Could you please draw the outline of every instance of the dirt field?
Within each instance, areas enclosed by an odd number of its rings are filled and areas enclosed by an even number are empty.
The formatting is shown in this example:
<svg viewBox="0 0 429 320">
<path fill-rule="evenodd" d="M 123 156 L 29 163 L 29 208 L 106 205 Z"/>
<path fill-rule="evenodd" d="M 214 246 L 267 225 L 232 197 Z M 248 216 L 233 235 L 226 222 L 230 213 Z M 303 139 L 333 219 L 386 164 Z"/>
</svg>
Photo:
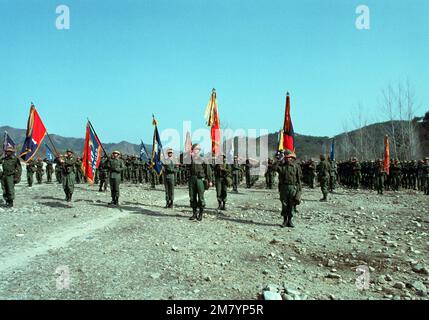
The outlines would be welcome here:
<svg viewBox="0 0 429 320">
<path fill-rule="evenodd" d="M 110 199 L 109 193 L 98 192 L 97 187 L 77 184 L 73 204 L 67 205 L 61 186 L 56 184 L 35 185 L 29 189 L 23 181 L 17 187 L 16 207 L 12 209 L 0 208 L 0 299 L 258 299 L 265 290 L 281 294 L 283 299 L 427 299 L 429 250 L 429 197 L 415 191 L 389 192 L 380 197 L 375 192 L 338 189 L 328 203 L 319 203 L 320 190 L 305 189 L 294 229 L 281 229 L 280 204 L 276 190 L 265 190 L 260 186 L 254 189 L 240 189 L 238 194 L 228 193 L 227 211 L 221 213 L 216 210 L 217 205 L 214 188 L 206 193 L 208 208 L 202 222 L 189 221 L 190 212 L 187 188 L 176 187 L 175 209 L 165 209 L 163 186 L 157 186 L 157 190 L 150 190 L 147 185 L 122 185 L 121 205 L 120 209 L 107 206 Z M 357 274 L 356 268 L 363 265 L 369 268 L 370 288 L 361 290 L 356 284 Z"/>
</svg>

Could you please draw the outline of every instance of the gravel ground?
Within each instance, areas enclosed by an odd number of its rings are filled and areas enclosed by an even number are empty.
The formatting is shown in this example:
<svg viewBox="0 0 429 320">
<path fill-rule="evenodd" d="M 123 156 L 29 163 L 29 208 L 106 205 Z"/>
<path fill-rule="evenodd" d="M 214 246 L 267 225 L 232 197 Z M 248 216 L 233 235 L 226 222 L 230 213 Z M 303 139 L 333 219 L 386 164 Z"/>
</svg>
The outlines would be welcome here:
<svg viewBox="0 0 429 320">
<path fill-rule="evenodd" d="M 215 189 L 206 192 L 207 210 L 202 222 L 188 221 L 191 215 L 187 187 L 176 187 L 175 209 L 165 209 L 163 185 L 152 191 L 146 185 L 122 184 L 120 209 L 106 206 L 110 200 L 109 193 L 99 192 L 95 186 L 77 185 L 72 205 L 65 203 L 61 185 L 54 184 L 35 185 L 30 189 L 23 181 L 17 188 L 16 206 L 12 209 L 0 208 L 0 299 L 254 299 L 280 297 L 284 299 L 428 299 L 429 273 L 428 263 L 429 257 L 429 198 L 416 191 L 387 192 L 383 197 L 366 190 L 338 189 L 328 203 L 319 203 L 320 191 L 316 189 L 305 189 L 293 229 L 281 229 L 280 204 L 276 190 L 265 190 L 258 184 L 255 189 L 240 188 L 238 194 L 228 193 L 227 211 L 218 213 Z M 357 266 L 366 266 L 369 271 L 369 283 L 365 290 L 357 286 Z"/>
</svg>

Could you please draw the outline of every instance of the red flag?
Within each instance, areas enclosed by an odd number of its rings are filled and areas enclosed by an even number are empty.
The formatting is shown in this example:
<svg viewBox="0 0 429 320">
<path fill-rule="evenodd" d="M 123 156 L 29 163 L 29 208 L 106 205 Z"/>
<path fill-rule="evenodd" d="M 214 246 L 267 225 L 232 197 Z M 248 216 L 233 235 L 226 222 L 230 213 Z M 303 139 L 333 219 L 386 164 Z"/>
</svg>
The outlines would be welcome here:
<svg viewBox="0 0 429 320">
<path fill-rule="evenodd" d="M 212 154 L 217 156 L 220 152 L 220 123 L 219 119 L 218 112 L 216 97 L 216 91 L 214 88 L 212 91 L 211 97 L 208 104 L 206 108 L 205 115 L 207 121 L 207 125 L 211 127 L 212 152 Z"/>
<path fill-rule="evenodd" d="M 389 176 L 390 168 L 390 158 L 389 141 L 387 134 L 384 138 L 384 170 Z"/>
<path fill-rule="evenodd" d="M 26 136 L 21 152 L 20 157 L 26 162 L 32 159 L 41 145 L 43 140 L 47 133 L 47 131 L 39 115 L 36 110 L 35 105 L 31 104 L 29 117 L 28 119 Z"/>
<path fill-rule="evenodd" d="M 89 183 L 92 184 L 94 183 L 95 173 L 98 167 L 100 162 L 101 156 L 102 145 L 97 136 L 91 127 L 89 121 L 88 121 L 86 129 L 86 135 L 84 148 L 84 152 L 82 162 L 82 170 Z"/>
<path fill-rule="evenodd" d="M 285 150 L 289 150 L 294 152 L 295 148 L 294 147 L 294 132 L 291 118 L 290 113 L 290 100 L 289 93 L 287 93 L 286 100 L 285 114 L 283 130 L 283 149 Z"/>
</svg>

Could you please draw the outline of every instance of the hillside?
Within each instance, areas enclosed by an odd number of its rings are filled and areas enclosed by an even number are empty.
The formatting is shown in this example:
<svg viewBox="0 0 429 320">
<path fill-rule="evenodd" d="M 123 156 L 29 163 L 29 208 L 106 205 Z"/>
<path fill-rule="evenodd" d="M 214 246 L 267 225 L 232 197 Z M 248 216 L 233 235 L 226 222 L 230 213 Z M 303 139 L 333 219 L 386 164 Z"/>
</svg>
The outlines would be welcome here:
<svg viewBox="0 0 429 320">
<path fill-rule="evenodd" d="M 391 156 L 403 159 L 412 158 L 414 159 L 429 155 L 429 112 L 427 112 L 424 117 L 415 118 L 412 123 L 414 130 L 411 130 L 409 124 L 404 121 L 390 121 L 372 124 L 349 132 L 342 133 L 333 137 L 335 139 L 336 159 L 341 160 L 356 156 L 361 159 L 371 159 L 380 158 L 383 153 L 383 138 L 387 133 L 390 137 Z M 321 153 L 328 154 L 330 149 L 332 138 L 316 136 L 303 135 L 296 133 L 295 140 L 296 153 L 300 159 L 318 158 Z M 69 147 L 77 153 L 83 153 L 84 138 L 78 138 L 64 137 L 54 134 L 50 136 L 61 153 Z M 139 154 L 140 146 L 126 141 L 122 141 L 118 143 L 108 143 L 102 144 L 108 153 L 114 150 L 118 150 L 125 154 Z M 21 146 L 25 137 L 25 130 L 13 128 L 8 126 L 2 126 L 0 129 L 0 135 L 6 130 L 16 143 Z M 269 153 L 273 154 L 277 148 L 278 140 L 278 133 L 272 133 L 268 135 Z M 257 138 L 257 152 L 259 152 L 259 142 L 260 138 Z M 235 138 L 235 151 L 237 148 L 238 140 Z M 45 153 L 43 146 L 40 151 L 43 156 Z M 151 145 L 146 145 L 148 150 L 151 151 Z"/>
</svg>

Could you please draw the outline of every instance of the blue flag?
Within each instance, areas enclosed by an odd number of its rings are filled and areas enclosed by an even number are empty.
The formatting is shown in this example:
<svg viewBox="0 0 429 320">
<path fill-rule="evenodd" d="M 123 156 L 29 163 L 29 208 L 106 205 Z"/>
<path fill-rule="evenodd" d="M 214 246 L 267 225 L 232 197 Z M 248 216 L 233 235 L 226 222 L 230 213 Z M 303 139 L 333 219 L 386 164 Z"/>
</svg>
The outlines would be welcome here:
<svg viewBox="0 0 429 320">
<path fill-rule="evenodd" d="M 47 160 L 52 162 L 52 160 L 53 162 L 55 158 L 52 151 L 46 143 L 45 144 L 46 154 L 46 158 Z"/>
<path fill-rule="evenodd" d="M 335 160 L 335 140 L 333 139 L 331 144 L 330 155 L 330 160 Z"/>
<path fill-rule="evenodd" d="M 15 144 L 13 140 L 11 138 L 5 130 L 4 135 L 3 150 L 4 152 L 7 148 L 11 148 L 15 149 Z"/>
<path fill-rule="evenodd" d="M 161 155 L 162 151 L 162 145 L 157 127 L 157 122 L 153 116 L 154 133 L 153 138 L 153 144 L 151 162 L 152 162 L 153 168 L 156 171 L 158 175 L 161 173 L 162 167 Z"/>
<path fill-rule="evenodd" d="M 141 139 L 140 154 L 140 159 L 141 161 L 148 162 L 149 160 L 149 156 L 145 145 Z"/>
</svg>

